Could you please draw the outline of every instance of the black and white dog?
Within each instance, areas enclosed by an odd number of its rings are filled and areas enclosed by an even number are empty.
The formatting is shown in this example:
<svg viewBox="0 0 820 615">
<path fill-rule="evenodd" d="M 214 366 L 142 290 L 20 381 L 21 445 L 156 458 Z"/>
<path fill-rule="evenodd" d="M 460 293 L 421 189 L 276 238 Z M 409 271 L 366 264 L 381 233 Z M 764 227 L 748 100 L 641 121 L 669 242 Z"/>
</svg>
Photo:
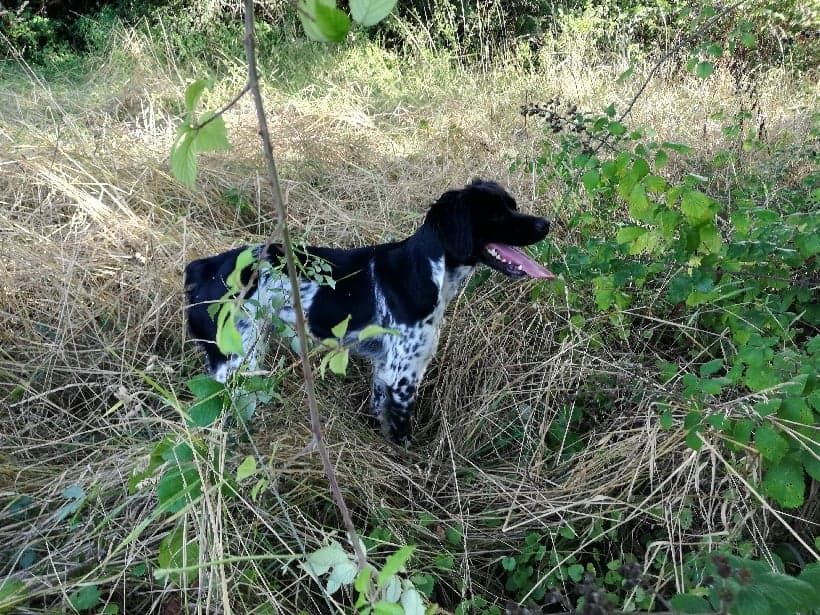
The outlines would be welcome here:
<svg viewBox="0 0 820 615">
<path fill-rule="evenodd" d="M 419 384 L 436 349 L 445 308 L 478 263 L 483 263 L 511 278 L 553 278 L 552 273 L 513 246 L 526 246 L 543 240 L 549 231 L 548 219 L 519 213 L 514 199 L 498 184 L 477 179 L 462 189 L 445 192 L 430 208 L 422 225 L 414 234 L 403 241 L 351 249 L 309 247 L 299 259 L 319 258 L 329 264 L 335 286 L 323 285 L 302 276 L 300 292 L 310 332 L 317 340 L 332 337 L 331 328 L 350 317 L 345 343 L 350 342 L 352 351 L 369 359 L 374 367 L 371 410 L 387 436 L 401 444 L 409 443 L 411 416 Z M 188 321 L 191 334 L 206 352 L 209 373 L 222 382 L 245 361 L 252 370 L 257 367 L 271 320 L 259 311 L 271 305 L 280 319 L 291 324 L 296 316 L 290 302 L 290 285 L 282 269 L 262 268 L 252 277 L 250 265 L 242 273 L 242 282 L 250 287 L 245 293 L 244 311 L 237 321 L 237 328 L 242 335 L 245 357 L 222 355 L 215 342 L 217 327 L 207 308 L 226 294 L 226 282 L 243 247 L 225 253 L 191 262 L 185 269 Z M 357 343 L 357 333 L 371 323 L 394 331 Z M 278 266 L 282 258 L 282 248 L 272 244 L 261 258 Z M 263 246 L 255 247 L 257 259 Z"/>
</svg>

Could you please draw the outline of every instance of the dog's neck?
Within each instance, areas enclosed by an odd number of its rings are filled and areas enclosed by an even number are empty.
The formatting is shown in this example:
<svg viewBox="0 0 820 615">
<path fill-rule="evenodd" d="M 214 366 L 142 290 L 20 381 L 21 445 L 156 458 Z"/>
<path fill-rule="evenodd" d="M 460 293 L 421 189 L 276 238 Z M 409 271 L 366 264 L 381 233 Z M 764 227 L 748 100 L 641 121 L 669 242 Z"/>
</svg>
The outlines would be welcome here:
<svg viewBox="0 0 820 615">
<path fill-rule="evenodd" d="M 475 268 L 474 266 L 463 265 L 459 266 L 449 267 L 445 266 L 444 275 L 444 281 L 442 289 L 442 299 L 446 305 L 459 294 L 465 282 L 469 277 Z"/>
</svg>

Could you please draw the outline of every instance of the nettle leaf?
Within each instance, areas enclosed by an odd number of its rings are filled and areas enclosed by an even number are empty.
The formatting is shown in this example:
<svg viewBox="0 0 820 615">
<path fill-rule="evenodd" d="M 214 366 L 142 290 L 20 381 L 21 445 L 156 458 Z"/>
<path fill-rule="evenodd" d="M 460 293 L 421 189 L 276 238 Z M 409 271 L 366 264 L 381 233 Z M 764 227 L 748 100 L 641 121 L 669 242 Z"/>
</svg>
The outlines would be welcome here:
<svg viewBox="0 0 820 615">
<path fill-rule="evenodd" d="M 696 72 L 697 76 L 703 79 L 708 77 L 713 74 L 714 70 L 714 64 L 709 61 L 703 61 L 698 63 L 696 67 Z"/>
<path fill-rule="evenodd" d="M 236 473 L 236 478 L 237 482 L 240 482 L 254 474 L 257 469 L 257 463 L 254 456 L 248 455 L 238 467 Z"/>
<path fill-rule="evenodd" d="M 733 614 L 742 615 L 775 615 L 765 593 L 754 585 L 747 585 L 739 588 L 734 598 L 732 612 Z"/>
<path fill-rule="evenodd" d="M 632 189 L 629 195 L 629 213 L 633 219 L 644 222 L 650 222 L 654 220 L 654 204 L 649 201 L 647 197 L 645 188 L 641 183 L 637 183 Z"/>
<path fill-rule="evenodd" d="M 401 570 L 412 555 L 416 548 L 415 545 L 406 545 L 395 552 L 388 557 L 382 569 L 378 574 L 377 583 L 378 587 L 383 588 L 392 576 Z"/>
<path fill-rule="evenodd" d="M 619 229 L 616 235 L 616 241 L 620 244 L 626 244 L 634 242 L 638 238 L 648 232 L 645 228 L 637 226 L 624 226 Z"/>
<path fill-rule="evenodd" d="M 785 459 L 769 468 L 765 474 L 762 483 L 763 489 L 766 494 L 785 508 L 795 508 L 800 506 L 804 503 L 805 486 L 803 470 L 800 464 L 790 459 Z"/>
<path fill-rule="evenodd" d="M 669 601 L 675 613 L 686 614 L 696 614 L 700 615 L 713 612 L 713 610 L 707 601 L 703 597 L 690 594 L 676 594 Z"/>
<path fill-rule="evenodd" d="M 404 611 L 401 605 L 381 600 L 373 605 L 373 615 L 404 615 Z"/>
<path fill-rule="evenodd" d="M 185 92 L 185 105 L 186 109 L 189 113 L 193 112 L 200 98 L 206 87 L 210 89 L 212 82 L 207 79 L 199 79 L 188 85 Z"/>
<path fill-rule="evenodd" d="M 356 577 L 357 571 L 356 563 L 348 559 L 335 565 L 327 580 L 326 588 L 327 594 L 333 594 L 342 586 L 350 585 Z"/>
<path fill-rule="evenodd" d="M 350 0 L 349 4 L 352 17 L 357 22 L 365 26 L 372 26 L 377 24 L 389 15 L 395 7 L 397 0 Z"/>
<path fill-rule="evenodd" d="M 715 359 L 701 365 L 699 369 L 700 375 L 704 378 L 713 374 L 721 370 L 723 366 L 723 359 Z"/>
<path fill-rule="evenodd" d="M 754 582 L 757 587 L 766 597 L 768 601 L 789 614 L 816 606 L 820 597 L 816 593 L 815 588 L 804 580 L 785 574 L 768 571 L 762 574 L 755 575 Z"/>
<path fill-rule="evenodd" d="M 815 447 L 815 454 L 813 454 L 811 450 L 803 450 L 801 453 L 801 458 L 803 466 L 807 474 L 817 481 L 820 481 L 820 460 L 815 455 L 816 453 L 820 453 L 820 447 Z"/>
<path fill-rule="evenodd" d="M 782 399 L 778 398 L 774 398 L 765 402 L 758 402 L 754 407 L 755 412 L 762 417 L 768 416 L 777 412 L 782 403 Z"/>
<path fill-rule="evenodd" d="M 600 177 L 599 173 L 595 170 L 590 170 L 582 175 L 581 180 L 584 186 L 588 193 L 593 194 L 595 190 L 600 184 Z"/>
<path fill-rule="evenodd" d="M 224 405 L 224 399 L 222 395 L 216 395 L 206 399 L 202 400 L 192 406 L 188 412 L 189 424 L 197 427 L 204 428 L 212 425 L 222 412 Z"/>
<path fill-rule="evenodd" d="M 711 199 L 707 196 L 699 191 L 695 190 L 687 190 L 683 195 L 681 201 L 681 210 L 687 219 L 691 224 L 698 225 L 707 222 L 712 221 L 714 217 L 711 206 Z"/>
<path fill-rule="evenodd" d="M 71 593 L 69 597 L 69 601 L 72 608 L 79 611 L 89 610 L 97 605 L 101 598 L 101 592 L 97 585 L 89 585 Z"/>
<path fill-rule="evenodd" d="M 188 187 L 193 188 L 197 174 L 197 164 L 196 151 L 194 143 L 195 139 L 195 133 L 192 129 L 188 128 L 183 130 L 172 147 L 170 155 L 170 166 L 172 173 L 176 179 Z"/>
<path fill-rule="evenodd" d="M 310 573 L 319 576 L 326 574 L 331 568 L 350 560 L 348 553 L 343 549 L 339 543 L 334 541 L 329 545 L 325 546 L 310 554 L 302 565 L 303 568 Z"/>
<path fill-rule="evenodd" d="M 712 222 L 708 222 L 701 225 L 699 229 L 700 246 L 705 253 L 713 254 L 720 251 L 722 241 L 716 225 Z"/>
<path fill-rule="evenodd" d="M 224 384 L 219 382 L 207 375 L 202 374 L 189 379 L 186 383 L 187 388 L 199 399 L 205 399 L 217 394 L 225 390 Z"/>
<path fill-rule="evenodd" d="M 697 430 L 698 429 L 691 429 L 687 434 L 685 440 L 686 445 L 690 448 L 695 451 L 699 451 L 703 446 L 703 441 Z"/>
<path fill-rule="evenodd" d="M 768 425 L 760 425 L 755 432 L 755 446 L 762 457 L 768 461 L 776 463 L 782 460 L 788 451 L 789 447 L 788 442 L 777 430 Z"/>
<path fill-rule="evenodd" d="M 406 587 L 401 597 L 400 603 L 404 611 L 404 615 L 425 615 L 426 611 L 422 597 L 418 590 L 412 587 L 408 588 Z"/>
<path fill-rule="evenodd" d="M 200 127 L 196 130 L 195 139 L 195 147 L 197 151 L 212 151 L 227 150 L 231 148 L 224 120 L 222 116 L 214 117 L 214 113 L 209 113 L 204 116 L 200 122 Z"/>
</svg>

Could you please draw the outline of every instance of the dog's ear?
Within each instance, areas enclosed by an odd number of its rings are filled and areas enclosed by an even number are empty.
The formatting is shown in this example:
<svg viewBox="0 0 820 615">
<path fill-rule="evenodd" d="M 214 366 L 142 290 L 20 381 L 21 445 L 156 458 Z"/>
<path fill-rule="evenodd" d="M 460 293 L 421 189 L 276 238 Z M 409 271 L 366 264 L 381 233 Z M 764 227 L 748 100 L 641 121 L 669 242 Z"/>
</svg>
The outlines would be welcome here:
<svg viewBox="0 0 820 615">
<path fill-rule="evenodd" d="M 464 198 L 464 190 L 452 190 L 444 193 L 432 206 L 427 216 L 427 221 L 431 223 L 438 233 L 447 252 L 460 261 L 466 261 L 473 253 L 473 232 L 470 212 Z"/>
</svg>

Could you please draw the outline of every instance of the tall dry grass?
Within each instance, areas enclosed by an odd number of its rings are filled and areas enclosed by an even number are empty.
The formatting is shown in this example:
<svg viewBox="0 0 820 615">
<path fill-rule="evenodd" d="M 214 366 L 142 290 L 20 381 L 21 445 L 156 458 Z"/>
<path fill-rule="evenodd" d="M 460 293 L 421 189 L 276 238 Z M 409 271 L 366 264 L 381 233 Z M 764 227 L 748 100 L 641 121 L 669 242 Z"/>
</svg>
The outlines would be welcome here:
<svg viewBox="0 0 820 615">
<path fill-rule="evenodd" d="M 296 556 L 319 546 L 339 525 L 317 457 L 305 448 L 311 440 L 296 360 L 286 348 L 274 348 L 269 365 L 285 371 L 280 400 L 256 414 L 248 433 L 222 425 L 193 435 L 158 392 L 160 387 L 186 400 L 185 380 L 201 370 L 201 359 L 185 338 L 180 275 L 187 260 L 265 238 L 275 227 L 256 138 L 253 110 L 247 100 L 226 115 L 233 151 L 202 157 L 197 187 L 189 191 L 170 177 L 167 161 L 186 83 L 203 69 L 176 64 L 161 40 L 123 30 L 85 82 L 51 83 L 9 72 L 0 91 L 0 384 L 0 574 L 24 581 L 31 599 L 21 613 L 55 612 L 76 589 L 95 582 L 124 612 L 176 613 L 187 604 L 198 612 L 298 612 L 344 612 L 344 598 L 328 597 L 292 562 L 248 559 L 260 555 Z M 434 556 L 448 548 L 455 553 L 456 570 L 440 572 L 437 599 L 446 607 L 474 594 L 505 596 L 497 561 L 518 549 L 527 532 L 576 528 L 579 552 L 590 550 L 595 520 L 620 529 L 621 550 L 643 553 L 645 569 L 660 555 L 667 562 L 651 576 L 657 585 L 680 585 L 682 554 L 695 546 L 744 536 L 765 552 L 780 523 L 708 446 L 698 453 L 685 447 L 682 433 L 660 429 L 652 399 L 663 386 L 644 376 L 653 351 L 602 348 L 585 331 L 569 327 L 570 310 L 560 296 L 530 301 L 528 284 L 494 278 L 454 301 L 431 372 L 421 389 L 415 446 L 403 453 L 390 447 L 364 422 L 368 374 L 357 364 L 346 378 L 320 382 L 320 403 L 340 482 L 359 529 L 386 528 L 395 543 L 417 543 L 416 570 L 434 570 Z M 352 246 L 404 236 L 414 229 L 435 196 L 476 176 L 499 180 L 517 196 L 521 208 L 560 220 L 588 205 L 580 196 L 562 200 L 562 188 L 510 163 L 537 155 L 548 136 L 537 122 L 520 117 L 519 105 L 556 96 L 590 111 L 628 101 L 649 65 L 638 60 L 635 81 L 616 85 L 627 59 L 601 58 L 580 36 L 543 46 L 538 63 L 520 53 L 478 71 L 422 47 L 402 55 L 361 42 L 322 52 L 294 42 L 289 54 L 323 58 L 299 87 L 271 61 L 265 91 L 291 223 L 299 238 L 311 243 Z M 172 517 L 158 514 L 151 484 L 129 494 L 125 483 L 156 442 L 170 433 L 207 443 L 213 467 L 229 475 L 245 454 L 256 454 L 271 485 L 260 499 L 228 499 L 211 483 L 199 503 Z M 665 68 L 637 103 L 630 121 L 654 128 L 662 138 L 691 144 L 705 157 L 723 144 L 718 126 L 708 118 L 715 109 L 737 109 L 743 96 L 726 70 L 705 82 Z M 782 72 L 757 75 L 761 107 L 771 134 L 789 140 L 804 134 L 817 94 Z M 151 578 L 160 542 L 177 523 L 199 546 L 198 567 L 178 589 Z M 569 457 L 546 436 L 559 411 L 576 407 L 585 410 L 583 450 Z M 204 103 L 215 108 L 242 85 L 242 66 L 224 74 Z M 77 485 L 86 496 L 82 510 L 60 519 L 68 487 Z M 463 542 L 448 545 L 442 530 L 463 526 Z M 577 239 L 557 223 L 554 241 L 568 247 Z M 682 509 L 692 510 L 694 523 L 682 522 Z"/>
</svg>

